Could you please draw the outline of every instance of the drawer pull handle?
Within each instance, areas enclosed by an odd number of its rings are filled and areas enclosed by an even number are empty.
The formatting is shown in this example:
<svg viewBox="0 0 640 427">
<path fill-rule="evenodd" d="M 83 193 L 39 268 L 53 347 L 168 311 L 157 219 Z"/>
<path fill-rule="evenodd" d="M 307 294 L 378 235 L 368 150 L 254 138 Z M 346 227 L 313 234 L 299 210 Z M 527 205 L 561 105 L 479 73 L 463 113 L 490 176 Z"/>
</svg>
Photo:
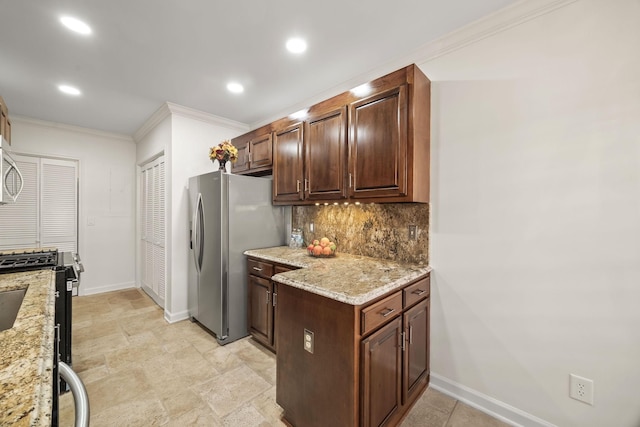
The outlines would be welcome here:
<svg viewBox="0 0 640 427">
<path fill-rule="evenodd" d="M 387 317 L 388 316 L 392 313 L 395 312 L 395 309 L 390 308 L 386 308 L 386 309 L 380 312 L 380 315 L 381 313 L 383 317 Z"/>
<path fill-rule="evenodd" d="M 418 296 L 420 296 L 426 293 L 428 291 L 424 290 L 419 289 L 415 290 L 412 293 Z"/>
<path fill-rule="evenodd" d="M 267 290 L 266 293 L 266 304 L 269 305 L 270 299 L 270 291 Z"/>
<path fill-rule="evenodd" d="M 253 270 L 257 271 L 261 271 L 264 269 L 257 267 L 255 267 L 254 265 Z"/>
</svg>

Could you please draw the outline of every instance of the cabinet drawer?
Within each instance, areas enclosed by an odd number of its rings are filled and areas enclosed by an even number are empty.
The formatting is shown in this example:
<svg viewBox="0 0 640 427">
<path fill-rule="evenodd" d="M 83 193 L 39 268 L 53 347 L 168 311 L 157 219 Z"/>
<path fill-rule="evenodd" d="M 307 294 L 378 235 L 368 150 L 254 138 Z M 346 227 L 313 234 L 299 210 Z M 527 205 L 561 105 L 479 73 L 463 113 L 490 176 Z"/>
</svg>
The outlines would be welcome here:
<svg viewBox="0 0 640 427">
<path fill-rule="evenodd" d="M 409 307 L 415 303 L 429 296 L 430 292 L 430 275 L 424 278 L 411 285 L 410 285 L 403 289 L 404 307 Z"/>
<path fill-rule="evenodd" d="M 402 312 L 402 292 L 399 291 L 380 301 L 362 310 L 361 317 L 361 333 L 364 335 L 379 326 L 395 317 Z"/>
<path fill-rule="evenodd" d="M 251 274 L 267 278 L 271 278 L 274 274 L 274 268 L 273 264 L 252 259 L 248 259 L 248 272 Z"/>
</svg>

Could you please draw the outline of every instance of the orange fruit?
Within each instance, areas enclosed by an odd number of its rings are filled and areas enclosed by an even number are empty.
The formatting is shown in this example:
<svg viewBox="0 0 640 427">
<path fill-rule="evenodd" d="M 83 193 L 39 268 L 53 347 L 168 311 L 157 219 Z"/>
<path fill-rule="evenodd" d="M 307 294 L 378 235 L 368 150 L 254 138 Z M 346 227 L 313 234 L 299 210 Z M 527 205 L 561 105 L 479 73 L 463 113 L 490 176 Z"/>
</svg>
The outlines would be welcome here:
<svg viewBox="0 0 640 427">
<path fill-rule="evenodd" d="M 329 246 L 325 246 L 322 251 L 323 255 L 331 255 L 332 253 L 332 251 L 330 247 Z"/>
<path fill-rule="evenodd" d="M 320 245 L 323 247 L 325 247 L 329 245 L 330 241 L 328 238 L 324 237 L 320 239 Z"/>
<path fill-rule="evenodd" d="M 323 248 L 322 247 L 318 245 L 313 248 L 313 254 L 316 255 L 321 255 L 323 250 Z"/>
</svg>

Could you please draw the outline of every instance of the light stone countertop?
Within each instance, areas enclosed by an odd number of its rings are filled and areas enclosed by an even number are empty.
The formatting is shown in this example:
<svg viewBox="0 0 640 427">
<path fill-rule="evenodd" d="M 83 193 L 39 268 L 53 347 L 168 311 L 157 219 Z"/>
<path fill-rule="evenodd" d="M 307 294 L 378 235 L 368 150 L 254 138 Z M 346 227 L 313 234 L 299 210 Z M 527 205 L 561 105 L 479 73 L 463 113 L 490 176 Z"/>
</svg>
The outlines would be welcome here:
<svg viewBox="0 0 640 427">
<path fill-rule="evenodd" d="M 27 288 L 24 298 L 13 327 L 0 332 L 0 426 L 50 426 L 52 406 L 53 356 L 55 309 L 55 286 L 54 271 L 50 269 L 16 273 L 0 274 L 0 292 Z"/>
<path fill-rule="evenodd" d="M 285 246 L 244 251 L 244 255 L 301 268 L 300 269 L 274 275 L 272 279 L 276 282 L 295 287 L 342 302 L 353 305 L 363 305 L 385 294 L 402 287 L 431 271 L 431 267 L 400 263 L 393 261 L 341 253 L 337 253 L 335 257 L 325 258 L 315 258 L 308 255 L 306 249 L 291 249 Z"/>
</svg>

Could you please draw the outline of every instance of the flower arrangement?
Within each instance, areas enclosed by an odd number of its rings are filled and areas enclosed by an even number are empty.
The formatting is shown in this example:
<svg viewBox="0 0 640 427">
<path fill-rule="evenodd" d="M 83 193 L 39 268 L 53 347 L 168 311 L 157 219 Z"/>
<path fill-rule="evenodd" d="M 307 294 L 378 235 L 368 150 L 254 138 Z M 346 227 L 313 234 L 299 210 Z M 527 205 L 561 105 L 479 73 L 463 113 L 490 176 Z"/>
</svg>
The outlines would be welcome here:
<svg viewBox="0 0 640 427">
<path fill-rule="evenodd" d="M 221 143 L 215 146 L 210 148 L 209 156 L 212 161 L 217 159 L 221 165 L 225 163 L 230 160 L 233 164 L 237 161 L 238 155 L 238 149 L 228 140 L 226 140 Z"/>
</svg>

